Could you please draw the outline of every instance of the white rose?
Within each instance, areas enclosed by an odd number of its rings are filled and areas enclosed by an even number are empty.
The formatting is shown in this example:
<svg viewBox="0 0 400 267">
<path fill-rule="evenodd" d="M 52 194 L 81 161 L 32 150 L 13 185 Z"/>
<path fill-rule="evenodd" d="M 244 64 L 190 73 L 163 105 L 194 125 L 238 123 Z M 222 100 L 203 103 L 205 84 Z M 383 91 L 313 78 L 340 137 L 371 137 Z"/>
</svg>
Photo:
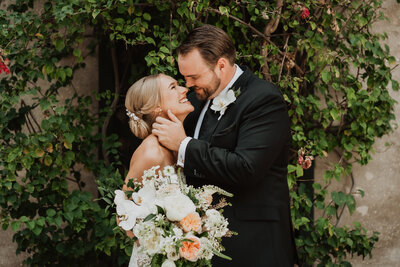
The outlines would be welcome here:
<svg viewBox="0 0 400 267">
<path fill-rule="evenodd" d="M 175 227 L 174 226 L 173 231 L 175 235 L 175 236 L 179 238 L 183 236 L 183 232 L 182 229 Z"/>
<path fill-rule="evenodd" d="M 206 216 L 210 218 L 216 218 L 214 217 L 218 218 L 222 217 L 220 213 L 220 212 L 215 209 L 210 209 L 206 211 Z"/>
<path fill-rule="evenodd" d="M 171 221 L 180 221 L 190 213 L 195 212 L 196 208 L 194 204 L 188 196 L 184 195 L 181 193 L 177 193 L 167 196 L 164 200 L 164 206 L 166 213 L 166 217 Z"/>
<path fill-rule="evenodd" d="M 165 251 L 167 254 L 167 258 L 172 261 L 175 261 L 179 259 L 180 257 L 179 253 L 176 251 L 176 247 L 174 243 L 172 244 L 171 244 L 165 247 Z"/>
<path fill-rule="evenodd" d="M 139 238 L 140 245 L 143 246 L 148 254 L 153 255 L 160 252 L 163 242 L 163 236 L 162 238 L 163 233 L 164 233 L 162 229 L 158 228 L 154 228 L 154 230 L 150 232 L 145 236 L 144 235 L 141 239 Z"/>
<path fill-rule="evenodd" d="M 174 262 L 174 261 L 167 259 L 166 259 L 161 266 L 162 267 L 174 267 L 176 266 Z"/>
</svg>

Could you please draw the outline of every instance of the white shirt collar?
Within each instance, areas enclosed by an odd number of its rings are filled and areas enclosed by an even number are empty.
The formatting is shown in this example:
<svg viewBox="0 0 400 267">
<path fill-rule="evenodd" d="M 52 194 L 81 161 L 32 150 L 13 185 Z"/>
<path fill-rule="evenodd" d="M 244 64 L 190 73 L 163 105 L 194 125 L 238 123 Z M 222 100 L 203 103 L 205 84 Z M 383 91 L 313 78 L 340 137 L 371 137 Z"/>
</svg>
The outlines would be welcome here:
<svg viewBox="0 0 400 267">
<path fill-rule="evenodd" d="M 220 94 L 222 93 L 226 93 L 227 89 L 228 91 L 240 76 L 243 72 L 243 71 L 236 63 L 235 66 L 236 68 L 235 73 L 233 77 L 226 87 L 222 90 Z"/>
</svg>

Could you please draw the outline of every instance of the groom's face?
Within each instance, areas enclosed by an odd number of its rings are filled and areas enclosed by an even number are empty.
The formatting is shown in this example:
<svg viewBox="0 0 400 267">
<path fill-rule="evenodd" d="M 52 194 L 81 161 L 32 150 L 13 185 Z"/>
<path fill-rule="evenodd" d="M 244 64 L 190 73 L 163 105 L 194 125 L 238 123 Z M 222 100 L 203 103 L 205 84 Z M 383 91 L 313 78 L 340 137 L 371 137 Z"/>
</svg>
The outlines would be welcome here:
<svg viewBox="0 0 400 267">
<path fill-rule="evenodd" d="M 190 52 L 184 55 L 178 55 L 178 64 L 180 73 L 183 75 L 186 81 L 186 86 L 192 88 L 195 92 L 198 99 L 202 100 L 211 99 L 215 97 L 217 91 L 220 86 L 221 80 L 219 76 L 218 68 L 216 66 L 212 67 L 205 62 L 200 53 L 196 48 Z"/>
</svg>

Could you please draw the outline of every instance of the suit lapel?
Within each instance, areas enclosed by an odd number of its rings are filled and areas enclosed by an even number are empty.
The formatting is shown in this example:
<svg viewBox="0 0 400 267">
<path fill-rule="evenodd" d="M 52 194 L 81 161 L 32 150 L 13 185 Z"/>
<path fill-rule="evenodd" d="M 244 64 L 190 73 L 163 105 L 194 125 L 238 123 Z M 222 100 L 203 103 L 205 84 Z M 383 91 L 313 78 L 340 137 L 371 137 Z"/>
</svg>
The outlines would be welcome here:
<svg viewBox="0 0 400 267">
<path fill-rule="evenodd" d="M 243 71 L 243 73 L 235 82 L 232 86 L 231 89 L 235 91 L 240 90 L 240 94 L 236 97 L 238 98 L 245 92 L 247 88 L 246 85 L 248 82 L 249 78 L 253 75 L 251 71 L 245 66 L 240 66 L 240 67 Z M 236 98 L 235 102 L 231 103 L 227 108 L 224 115 L 218 120 L 214 126 L 210 136 L 209 137 L 208 141 L 211 141 L 212 136 L 214 135 L 217 128 L 220 123 L 221 120 L 225 119 L 230 116 L 229 112 L 230 108 L 236 103 L 237 99 Z M 211 101 L 210 106 L 212 103 Z"/>
</svg>

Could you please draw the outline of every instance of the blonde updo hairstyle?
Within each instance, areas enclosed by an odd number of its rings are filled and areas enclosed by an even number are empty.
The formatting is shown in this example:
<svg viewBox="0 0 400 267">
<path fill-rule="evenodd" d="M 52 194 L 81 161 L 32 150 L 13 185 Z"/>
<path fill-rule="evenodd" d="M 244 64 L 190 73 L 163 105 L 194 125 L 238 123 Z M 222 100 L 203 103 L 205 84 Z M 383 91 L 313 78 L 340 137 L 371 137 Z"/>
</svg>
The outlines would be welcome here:
<svg viewBox="0 0 400 267">
<path fill-rule="evenodd" d="M 133 117 L 129 117 L 129 126 L 133 134 L 142 140 L 152 133 L 151 132 L 152 126 L 158 114 L 155 111 L 158 105 L 159 106 L 161 97 L 159 88 L 160 84 L 160 74 L 152 75 L 146 76 L 135 82 L 129 89 L 126 95 L 125 104 L 126 109 L 139 118 L 136 121 Z"/>
</svg>

